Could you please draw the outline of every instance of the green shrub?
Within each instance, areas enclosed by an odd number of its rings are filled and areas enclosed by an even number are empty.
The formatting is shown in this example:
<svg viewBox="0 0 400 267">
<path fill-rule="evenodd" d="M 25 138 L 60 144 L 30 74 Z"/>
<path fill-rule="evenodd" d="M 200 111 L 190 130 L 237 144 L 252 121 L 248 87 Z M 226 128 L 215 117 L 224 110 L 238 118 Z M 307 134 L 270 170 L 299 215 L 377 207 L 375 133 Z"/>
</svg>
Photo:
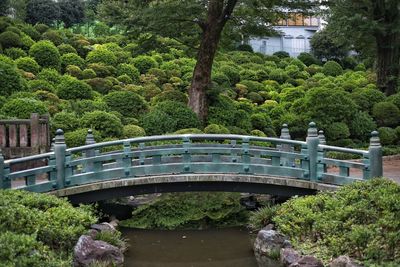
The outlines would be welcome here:
<svg viewBox="0 0 400 267">
<path fill-rule="evenodd" d="M 333 76 L 335 77 L 341 75 L 343 72 L 343 68 L 337 62 L 333 61 L 328 61 L 323 65 L 323 69 L 322 71 L 325 75 L 329 76 Z"/>
<path fill-rule="evenodd" d="M 21 40 L 19 35 L 18 34 L 11 31 L 6 31 L 0 34 L 0 44 L 3 49 L 14 47 L 20 47 L 21 45 Z"/>
<path fill-rule="evenodd" d="M 32 39 L 36 41 L 39 41 L 41 37 L 41 35 L 32 25 L 28 24 L 24 24 L 21 29 L 23 33 L 24 33 L 30 37 Z"/>
<path fill-rule="evenodd" d="M 40 79 L 50 82 L 52 85 L 57 86 L 58 86 L 61 81 L 62 76 L 59 73 L 56 69 L 49 68 L 45 68 L 43 69 L 42 69 L 37 78 Z"/>
<path fill-rule="evenodd" d="M 360 89 L 356 89 L 356 90 L 352 92 L 351 96 L 356 104 L 360 107 L 360 109 L 369 113 L 371 113 L 373 107 L 376 103 L 381 102 L 385 100 L 385 94 L 380 91 L 376 89 L 370 88 L 364 88 Z"/>
<path fill-rule="evenodd" d="M 400 109 L 400 92 L 398 93 L 397 93 L 388 97 L 386 100 L 389 102 L 392 102 L 394 104 Z"/>
<path fill-rule="evenodd" d="M 310 53 L 302 52 L 302 54 L 301 52 L 297 58 L 301 61 L 307 66 L 310 66 L 314 64 L 320 64 L 320 61 L 312 55 Z"/>
<path fill-rule="evenodd" d="M 67 53 L 72 53 L 77 54 L 77 52 L 75 48 L 69 44 L 60 44 L 62 45 L 58 45 L 57 47 L 59 51 L 60 55 L 69 54 Z"/>
<path fill-rule="evenodd" d="M 199 130 L 201 129 L 195 128 L 188 128 L 186 129 L 181 129 L 174 132 L 174 134 L 203 134 L 203 131 Z"/>
<path fill-rule="evenodd" d="M 251 212 L 251 213 L 249 217 L 248 224 L 249 228 L 255 231 L 258 231 L 263 228 L 267 225 L 273 223 L 273 219 L 279 206 L 275 205 L 274 206 L 270 205 L 268 205 L 261 208 L 260 208 L 256 211 Z"/>
<path fill-rule="evenodd" d="M 358 140 L 367 141 L 370 135 L 370 133 L 376 129 L 376 124 L 368 113 L 359 111 L 354 116 L 349 125 L 351 136 L 358 139 Z"/>
<path fill-rule="evenodd" d="M 34 25 L 34 29 L 40 33 L 41 34 L 42 34 L 48 30 L 49 28 L 50 27 L 45 24 L 39 23 Z"/>
<path fill-rule="evenodd" d="M 149 69 L 158 67 L 158 64 L 151 56 L 141 55 L 132 59 L 131 61 L 134 65 L 139 71 L 142 74 L 146 73 Z"/>
<path fill-rule="evenodd" d="M 132 138 L 137 137 L 146 136 L 146 134 L 145 130 L 141 127 L 136 125 L 130 124 L 129 125 L 125 125 L 123 128 L 123 137 L 126 138 Z"/>
<path fill-rule="evenodd" d="M 55 92 L 55 90 L 54 86 L 47 81 L 43 80 L 30 80 L 32 81 L 28 81 L 28 87 L 31 92 L 39 91 L 40 90 L 44 91 Z"/>
<path fill-rule="evenodd" d="M 87 112 L 97 111 L 95 110 L 107 111 L 108 107 L 106 103 L 101 99 L 98 99 L 94 100 L 82 100 L 78 101 L 72 100 L 68 102 L 69 106 L 65 108 L 66 111 L 75 113 L 78 116 L 80 116 Z"/>
<path fill-rule="evenodd" d="M 159 135 L 173 132 L 176 127 L 176 121 L 171 118 L 168 114 L 159 110 L 154 110 L 147 113 L 140 119 L 140 123 L 141 125 L 145 130 L 148 135 Z"/>
<path fill-rule="evenodd" d="M 193 128 L 197 128 L 200 126 L 200 122 L 196 114 L 189 108 L 186 105 L 179 102 L 169 101 L 165 101 L 157 104 L 153 109 L 160 111 L 166 114 L 173 120 L 176 122 L 175 127 L 172 131 L 173 132 L 180 129 Z"/>
<path fill-rule="evenodd" d="M 158 95 L 153 98 L 152 101 L 152 102 L 157 103 L 165 101 L 171 101 L 180 102 L 184 104 L 187 104 L 188 102 L 188 98 L 186 94 L 182 92 L 175 90 L 169 90 L 161 92 L 159 95 Z"/>
<path fill-rule="evenodd" d="M 378 125 L 378 126 L 389 127 L 398 126 L 400 122 L 400 110 L 396 105 L 391 102 L 378 102 L 380 103 L 376 103 L 373 107 L 372 114 L 376 121 Z"/>
<path fill-rule="evenodd" d="M 325 135 L 328 141 L 332 140 L 333 141 L 344 139 L 348 138 L 350 135 L 350 131 L 348 127 L 345 123 L 341 122 L 335 122 L 328 125 L 325 130 Z"/>
<path fill-rule="evenodd" d="M 230 84 L 230 85 L 234 85 L 240 81 L 240 74 L 238 70 L 238 69 L 232 66 L 227 65 L 223 65 L 220 69 L 220 71 L 228 77 Z"/>
<path fill-rule="evenodd" d="M 204 133 L 209 134 L 229 134 L 230 132 L 227 128 L 221 125 L 215 124 L 211 124 L 204 128 Z"/>
<path fill-rule="evenodd" d="M 91 87 L 89 85 L 82 81 L 70 76 L 66 76 L 57 87 L 57 95 L 62 99 L 88 99 L 92 98 L 93 95 Z"/>
<path fill-rule="evenodd" d="M 59 32 L 54 30 L 49 30 L 42 34 L 42 39 L 51 41 L 51 42 L 57 46 L 62 44 L 64 40 L 63 39 L 63 38 Z"/>
<path fill-rule="evenodd" d="M 68 148 L 75 147 L 77 147 L 85 145 L 86 137 L 88 133 L 88 128 L 82 128 L 74 130 L 65 132 L 64 136 L 65 138 L 65 142 Z M 98 142 L 102 141 L 101 136 L 99 132 L 95 130 L 92 131 L 95 141 Z"/>
<path fill-rule="evenodd" d="M 5 95 L 6 96 L 10 95 L 14 92 L 16 92 L 24 89 L 23 81 L 16 68 L 14 65 L 8 64 L 0 60 L 0 85 L 1 95 Z"/>
<path fill-rule="evenodd" d="M 84 59 L 83 59 L 78 55 L 74 53 L 66 53 L 61 56 L 61 64 L 62 70 L 65 70 L 68 65 L 73 65 L 77 66 L 81 68 L 84 67 L 85 63 Z"/>
<path fill-rule="evenodd" d="M 109 137 L 120 137 L 122 134 L 123 126 L 120 119 L 116 115 L 103 111 L 98 110 L 86 113 L 82 116 L 81 121 L 81 126 L 89 128 L 96 130 L 100 132 L 102 138 Z"/>
<path fill-rule="evenodd" d="M 11 58 L 15 60 L 16 59 L 27 56 L 26 52 L 20 48 L 11 47 L 13 48 L 4 49 L 4 54 Z"/>
<path fill-rule="evenodd" d="M 395 129 L 388 127 L 381 127 L 378 129 L 380 140 L 382 145 L 391 145 L 395 144 L 397 139 L 397 135 Z"/>
<path fill-rule="evenodd" d="M 45 114 L 49 111 L 48 110 L 47 106 L 42 102 L 31 98 L 14 98 L 16 99 L 11 99 L 4 104 L 2 108 L 0 113 L 5 114 L 10 117 L 13 117 L 21 119 L 26 119 L 30 118 L 32 112 L 33 113 Z"/>
<path fill-rule="evenodd" d="M 266 128 L 268 128 L 272 127 L 272 122 L 270 118 L 264 113 L 255 113 L 250 116 L 251 124 L 252 124 L 252 128 L 255 129 L 262 131 L 265 131 Z"/>
<path fill-rule="evenodd" d="M 31 46 L 31 47 L 29 51 L 29 55 L 34 58 L 37 63 L 44 68 L 53 68 L 57 70 L 61 69 L 60 68 L 60 54 L 58 50 L 54 45 L 54 44 L 48 41 L 40 41 Z"/>
<path fill-rule="evenodd" d="M 278 82 L 280 84 L 282 84 L 286 82 L 289 78 L 289 77 L 286 72 L 285 72 L 280 69 L 273 69 L 269 74 L 269 79 Z"/>
<path fill-rule="evenodd" d="M 36 75 L 39 72 L 40 68 L 39 64 L 32 58 L 30 57 L 20 57 L 22 58 L 18 58 L 15 62 L 18 68 L 27 72 L 30 72 Z"/>
<path fill-rule="evenodd" d="M 66 65 L 65 71 L 65 75 L 69 75 L 76 78 L 80 78 L 82 73 L 82 71 L 78 66 L 72 65 L 68 65 L 67 67 Z"/>
<path fill-rule="evenodd" d="M 79 124 L 79 120 L 75 114 L 73 113 L 64 112 L 60 112 L 56 114 L 55 114 L 53 118 L 51 120 L 51 127 L 55 133 L 55 130 L 60 129 L 64 130 L 64 132 L 67 132 L 72 131 L 78 128 Z"/>
<path fill-rule="evenodd" d="M 280 231 L 291 239 L 293 245 L 307 254 L 313 254 L 325 260 L 331 259 L 340 255 L 348 255 L 362 261 L 370 261 L 377 264 L 385 261 L 400 264 L 400 249 L 398 245 L 400 229 L 400 219 L 398 195 L 400 194 L 400 186 L 394 182 L 386 179 L 373 179 L 368 181 L 356 182 L 342 187 L 334 193 L 320 193 L 315 196 L 293 198 L 281 205 L 273 220 Z"/>
<path fill-rule="evenodd" d="M 87 67 L 91 69 L 95 72 L 97 77 L 101 77 L 103 78 L 112 75 L 112 69 L 108 66 L 107 66 L 102 63 L 91 63 L 93 64 L 88 64 L 88 66 Z"/>
<path fill-rule="evenodd" d="M 86 80 L 85 82 L 90 85 L 92 89 L 102 94 L 106 94 L 108 93 L 112 90 L 113 86 L 113 84 L 110 80 L 102 78 L 94 78 L 92 79 Z"/>
<path fill-rule="evenodd" d="M 82 79 L 91 79 L 96 78 L 96 72 L 92 69 L 84 69 L 81 74 Z"/>
<path fill-rule="evenodd" d="M 275 56 L 281 59 L 285 58 L 289 58 L 290 56 L 288 52 L 283 51 L 280 51 L 273 53 L 273 56 Z"/>
<path fill-rule="evenodd" d="M 120 113 L 124 116 L 131 117 L 137 117 L 144 113 L 148 109 L 147 104 L 145 100 L 139 95 L 133 92 L 129 91 L 116 91 L 108 94 L 103 98 L 111 110 L 116 111 Z"/>
<path fill-rule="evenodd" d="M 117 75 L 119 76 L 123 75 L 127 75 L 134 81 L 139 81 L 139 78 L 140 74 L 138 69 L 131 65 L 130 64 L 122 63 L 117 66 Z"/>
<path fill-rule="evenodd" d="M 103 48 L 104 49 L 96 49 L 88 53 L 86 60 L 89 63 L 102 63 L 106 65 L 112 65 L 110 66 L 116 65 L 117 61 L 117 59 L 114 53 L 108 50 Z"/>
</svg>

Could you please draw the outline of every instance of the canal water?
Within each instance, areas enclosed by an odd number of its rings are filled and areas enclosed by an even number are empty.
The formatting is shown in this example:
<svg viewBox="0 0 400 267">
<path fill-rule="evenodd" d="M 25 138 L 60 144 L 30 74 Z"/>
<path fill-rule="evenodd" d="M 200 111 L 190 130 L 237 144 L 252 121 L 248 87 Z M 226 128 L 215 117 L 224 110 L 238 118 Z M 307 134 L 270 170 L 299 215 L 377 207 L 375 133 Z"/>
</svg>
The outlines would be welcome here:
<svg viewBox="0 0 400 267">
<path fill-rule="evenodd" d="M 259 267 L 253 253 L 251 239 L 247 230 L 238 228 L 222 229 L 194 230 L 145 230 L 122 228 L 121 230 L 125 238 L 129 239 L 129 249 L 125 254 L 125 266 L 128 267 Z M 271 263 L 270 267 L 277 266 L 277 264 Z"/>
</svg>

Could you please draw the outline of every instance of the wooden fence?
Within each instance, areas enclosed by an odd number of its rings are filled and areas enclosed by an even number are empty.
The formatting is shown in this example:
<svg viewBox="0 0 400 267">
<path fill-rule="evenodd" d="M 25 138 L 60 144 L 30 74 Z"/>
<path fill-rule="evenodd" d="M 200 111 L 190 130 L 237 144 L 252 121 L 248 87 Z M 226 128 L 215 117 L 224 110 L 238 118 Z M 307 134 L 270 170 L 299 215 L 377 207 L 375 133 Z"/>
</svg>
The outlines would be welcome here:
<svg viewBox="0 0 400 267">
<path fill-rule="evenodd" d="M 12 159 L 48 152 L 50 149 L 50 140 L 49 119 L 49 115 L 40 115 L 34 112 L 29 119 L 0 120 L 0 148 L 5 159 Z"/>
</svg>

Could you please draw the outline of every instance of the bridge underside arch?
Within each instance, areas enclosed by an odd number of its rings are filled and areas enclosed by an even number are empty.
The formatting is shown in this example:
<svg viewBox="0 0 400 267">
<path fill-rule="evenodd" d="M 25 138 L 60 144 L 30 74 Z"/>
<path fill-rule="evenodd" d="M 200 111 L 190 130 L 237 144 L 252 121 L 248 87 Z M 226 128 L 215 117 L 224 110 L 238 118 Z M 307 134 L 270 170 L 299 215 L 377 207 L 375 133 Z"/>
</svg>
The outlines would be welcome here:
<svg viewBox="0 0 400 267">
<path fill-rule="evenodd" d="M 266 194 L 289 197 L 296 195 L 307 195 L 314 194 L 318 191 L 329 191 L 336 190 L 338 186 L 319 183 L 285 177 L 270 176 L 213 174 L 183 174 L 179 175 L 170 175 L 139 177 L 135 177 L 122 179 L 109 180 L 57 190 L 49 193 L 61 197 L 68 197 L 72 203 L 86 203 L 128 196 L 139 195 L 154 193 L 181 192 L 218 191 L 227 192 L 236 192 Z"/>
</svg>

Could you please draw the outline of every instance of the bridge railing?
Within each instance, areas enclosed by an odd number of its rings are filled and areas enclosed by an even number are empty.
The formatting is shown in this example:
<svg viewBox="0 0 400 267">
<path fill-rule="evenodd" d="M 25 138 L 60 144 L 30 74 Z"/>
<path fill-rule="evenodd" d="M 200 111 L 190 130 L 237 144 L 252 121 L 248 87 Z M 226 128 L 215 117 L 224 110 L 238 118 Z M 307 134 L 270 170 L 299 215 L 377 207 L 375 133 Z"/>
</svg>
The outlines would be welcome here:
<svg viewBox="0 0 400 267">
<path fill-rule="evenodd" d="M 45 154 L 4 161 L 0 153 L 0 188 L 19 188 L 39 192 L 43 192 L 107 180 L 162 175 L 199 173 L 204 174 L 209 173 L 244 174 L 262 176 L 281 176 L 324 183 L 341 184 L 382 175 L 382 155 L 377 133 L 373 133 L 370 147 L 368 151 L 343 148 L 325 145 L 323 134 L 318 135 L 315 123 L 310 123 L 306 141 L 291 140 L 288 128 L 285 124 L 280 138 L 234 135 L 199 134 L 201 135 L 171 135 L 143 137 L 99 143 L 95 143 L 91 131 L 87 134 L 86 146 L 67 148 L 65 142 L 62 130 L 57 131 L 53 151 Z M 336 151 L 362 155 L 362 162 L 354 162 L 331 159 L 326 156 L 328 151 Z M 43 160 L 43 166 L 20 171 L 10 171 L 10 167 L 14 164 L 34 160 Z M 362 174 L 360 178 L 348 170 L 354 168 L 361 169 Z M 339 169 L 339 174 L 332 172 L 332 166 Z"/>
</svg>

